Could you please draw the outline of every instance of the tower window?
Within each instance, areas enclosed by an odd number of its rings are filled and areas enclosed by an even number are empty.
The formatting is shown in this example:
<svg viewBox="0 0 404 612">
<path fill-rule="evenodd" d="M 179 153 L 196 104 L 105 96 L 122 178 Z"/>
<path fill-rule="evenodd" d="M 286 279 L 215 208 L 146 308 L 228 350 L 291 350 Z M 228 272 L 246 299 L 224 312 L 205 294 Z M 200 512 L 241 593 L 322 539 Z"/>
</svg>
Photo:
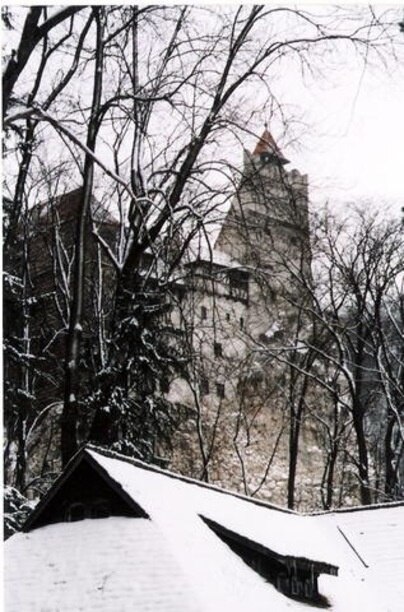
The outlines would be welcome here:
<svg viewBox="0 0 404 612">
<path fill-rule="evenodd" d="M 243 330 L 244 328 L 244 318 L 242 317 L 240 317 L 240 330 Z"/>
<path fill-rule="evenodd" d="M 214 342 L 214 356 L 217 358 L 219 358 L 223 356 L 222 345 L 221 343 Z"/>
<path fill-rule="evenodd" d="M 226 313 L 226 321 L 228 321 L 229 323 L 230 319 L 230 313 Z"/>
<path fill-rule="evenodd" d="M 222 399 L 225 397 L 225 385 L 222 383 L 216 383 L 216 393 L 219 398 Z"/>
<path fill-rule="evenodd" d="M 229 291 L 230 295 L 234 298 L 239 299 L 246 301 L 248 300 L 248 294 L 249 276 L 247 272 L 237 269 L 228 271 L 229 287 Z"/>
<path fill-rule="evenodd" d="M 209 393 L 209 380 L 206 378 L 202 378 L 200 382 L 200 394 L 201 396 L 210 394 Z"/>
<path fill-rule="evenodd" d="M 206 320 L 207 318 L 207 308 L 205 306 L 201 306 L 201 320 Z"/>
<path fill-rule="evenodd" d="M 230 285 L 232 287 L 241 289 L 248 292 L 248 273 L 242 270 L 235 269 L 228 272 Z"/>
</svg>

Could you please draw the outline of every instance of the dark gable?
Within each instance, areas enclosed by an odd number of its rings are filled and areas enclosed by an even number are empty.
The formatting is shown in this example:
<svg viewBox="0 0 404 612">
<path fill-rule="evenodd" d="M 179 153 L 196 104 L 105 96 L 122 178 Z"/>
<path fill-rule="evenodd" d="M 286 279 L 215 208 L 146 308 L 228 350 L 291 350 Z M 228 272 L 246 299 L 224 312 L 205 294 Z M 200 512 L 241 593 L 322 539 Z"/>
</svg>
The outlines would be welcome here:
<svg viewBox="0 0 404 612">
<path fill-rule="evenodd" d="M 146 512 L 137 504 L 130 497 L 117 482 L 113 480 L 103 468 L 83 448 L 71 461 L 66 470 L 40 502 L 23 527 L 23 531 L 28 531 L 45 525 L 62 522 L 80 520 L 86 518 L 104 518 L 108 516 L 125 516 L 135 518 L 149 518 Z"/>
</svg>

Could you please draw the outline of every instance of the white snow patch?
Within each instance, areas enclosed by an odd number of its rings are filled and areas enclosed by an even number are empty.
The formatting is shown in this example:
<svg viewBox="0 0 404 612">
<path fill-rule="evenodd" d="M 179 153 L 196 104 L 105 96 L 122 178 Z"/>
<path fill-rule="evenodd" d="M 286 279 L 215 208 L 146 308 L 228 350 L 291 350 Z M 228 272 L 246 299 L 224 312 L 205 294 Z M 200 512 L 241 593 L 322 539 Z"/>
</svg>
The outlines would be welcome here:
<svg viewBox="0 0 404 612">
<path fill-rule="evenodd" d="M 281 328 L 278 322 L 275 321 L 264 334 L 267 339 L 269 339 L 273 338 L 275 334 L 281 330 Z"/>
</svg>

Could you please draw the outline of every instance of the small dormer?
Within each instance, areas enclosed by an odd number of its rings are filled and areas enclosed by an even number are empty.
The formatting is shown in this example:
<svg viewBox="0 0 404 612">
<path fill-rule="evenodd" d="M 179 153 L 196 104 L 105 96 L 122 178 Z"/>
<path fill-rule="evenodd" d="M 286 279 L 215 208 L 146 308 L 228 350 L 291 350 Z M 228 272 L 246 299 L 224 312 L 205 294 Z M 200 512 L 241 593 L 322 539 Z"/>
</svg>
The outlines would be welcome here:
<svg viewBox="0 0 404 612">
<path fill-rule="evenodd" d="M 252 569 L 285 596 L 321 608 L 329 607 L 328 600 L 319 592 L 318 579 L 321 574 L 338 575 L 338 567 L 333 565 L 301 557 L 281 554 L 228 529 L 212 520 L 202 516 L 200 517 L 210 529 L 239 557 Z"/>
</svg>

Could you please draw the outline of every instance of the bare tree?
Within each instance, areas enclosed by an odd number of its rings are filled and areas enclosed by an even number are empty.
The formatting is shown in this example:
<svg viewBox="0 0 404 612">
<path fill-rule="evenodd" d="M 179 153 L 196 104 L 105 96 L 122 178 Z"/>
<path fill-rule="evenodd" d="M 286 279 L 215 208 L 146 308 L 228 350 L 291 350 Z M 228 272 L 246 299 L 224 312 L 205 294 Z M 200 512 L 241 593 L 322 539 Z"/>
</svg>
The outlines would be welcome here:
<svg viewBox="0 0 404 612">
<path fill-rule="evenodd" d="M 48 47 L 49 37 L 53 30 L 62 23 L 70 20 L 70 29 L 72 26 L 72 20 L 75 14 L 80 11 L 83 7 L 75 6 L 66 7 L 49 16 L 47 7 L 36 6 L 28 9 L 25 19 L 18 46 L 18 49 L 14 50 L 8 60 L 4 70 L 2 79 L 3 91 L 3 117 L 7 113 L 11 97 L 16 84 L 20 76 L 32 55 L 34 49 L 38 47 L 39 43 L 43 42 L 43 51 L 42 60 L 36 76 L 36 84 L 39 85 L 45 65 L 51 55 L 65 40 L 68 34 L 61 38 L 50 48 Z M 33 102 L 30 99 L 29 104 Z"/>
<path fill-rule="evenodd" d="M 151 397 L 156 388 L 147 391 L 150 379 L 155 382 L 162 367 L 175 364 L 170 353 L 160 352 L 156 311 L 162 312 L 175 273 L 195 231 L 201 225 L 214 197 L 220 196 L 223 182 L 232 177 L 228 162 L 221 162 L 220 146 L 223 139 L 234 145 L 248 132 L 244 111 L 240 112 L 239 101 L 250 86 L 254 90 L 287 55 L 296 56 L 305 68 L 318 49 L 352 45 L 366 60 L 385 40 L 389 15 L 379 18 L 370 10 L 367 20 L 345 21 L 346 29 L 335 29 L 334 15 L 324 13 L 316 18 L 305 11 L 278 7 L 239 7 L 217 11 L 176 7 L 108 7 L 63 9 L 48 18 L 44 8 L 28 9 L 16 56 L 9 58 L 5 76 L 4 125 L 25 148 L 22 168 L 31 167 L 31 176 L 47 145 L 61 146 L 63 156 L 76 164 L 76 184 L 82 187 L 69 310 L 62 445 L 63 462 L 67 461 L 77 447 L 77 437 L 81 339 L 86 261 L 86 237 L 90 229 L 89 214 L 91 198 L 97 184 L 115 202 L 121 224 L 117 242 L 106 240 L 94 224 L 93 233 L 105 257 L 116 273 L 110 289 L 114 306 L 103 320 L 100 376 L 95 377 L 89 428 L 92 438 L 111 441 L 122 435 L 121 427 L 129 415 L 118 406 L 138 407 L 134 428 L 138 427 L 145 397 Z M 23 170 L 10 190 L 12 227 L 18 228 L 22 196 L 27 184 L 27 170 Z M 52 79 L 51 54 L 71 52 L 71 35 L 76 46 L 72 61 L 56 82 Z M 24 69 L 39 59 L 40 69 L 33 89 L 24 80 Z M 156 274 L 144 274 L 145 262 L 150 254 L 155 259 L 151 269 L 164 260 L 156 279 Z M 261 105 L 277 106 L 269 89 L 265 88 Z M 30 152 L 39 129 L 43 138 L 33 158 Z M 179 238 L 177 249 L 168 249 L 164 236 Z M 149 288 L 154 285 L 158 306 L 152 307 Z M 89 83 L 88 91 L 78 95 L 78 83 Z M 9 105 L 12 93 L 18 101 L 18 106 Z M 201 11 L 209 24 L 202 26 Z M 151 404 L 148 416 L 152 415 L 155 405 Z"/>
<path fill-rule="evenodd" d="M 74 280 L 66 353 L 64 403 L 62 423 L 61 451 L 63 464 L 66 464 L 77 449 L 76 429 L 77 425 L 77 405 L 80 340 L 82 330 L 84 298 L 86 243 L 89 232 L 88 224 L 93 187 L 94 167 L 94 160 L 90 153 L 94 153 L 96 145 L 97 134 L 100 126 L 99 115 L 101 108 L 102 85 L 104 62 L 105 15 L 103 7 L 93 7 L 96 25 L 95 62 L 94 69 L 93 94 L 86 143 L 87 153 L 84 158 L 82 199 L 77 231 Z"/>
<path fill-rule="evenodd" d="M 298 304 L 287 290 L 283 296 L 298 308 L 305 320 L 296 337 L 262 348 L 269 358 L 277 360 L 300 377 L 305 388 L 309 383 L 310 393 L 298 392 L 298 400 L 310 406 L 308 413 L 323 433 L 327 451 L 323 482 L 327 484 L 323 502 L 326 508 L 332 505 L 336 461 L 344 454 L 352 466 L 358 485 L 361 503 L 369 504 L 386 494 L 390 497 L 397 495 L 402 438 L 402 384 L 400 377 L 402 348 L 397 306 L 393 324 L 395 340 L 393 347 L 389 339 L 391 314 L 386 304 L 400 303 L 396 285 L 401 281 L 403 270 L 403 237 L 400 223 L 383 220 L 357 209 L 344 221 L 338 221 L 328 213 L 311 226 L 312 249 L 315 275 L 313 279 L 293 265 L 293 260 L 284 259 L 283 264 L 310 298 Z M 294 461 L 298 450 L 294 433 L 297 437 L 303 415 L 301 410 L 292 414 L 290 446 Z M 293 479 L 290 480 L 289 504 L 293 499 Z M 383 456 L 381 470 L 376 468 L 379 453 Z M 293 426 L 293 415 L 298 421 L 297 432 Z M 385 445 L 380 450 L 380 437 Z M 296 353 L 305 355 L 296 360 Z M 354 437 L 348 435 L 351 427 Z M 289 470 L 294 468 L 292 459 Z"/>
</svg>

